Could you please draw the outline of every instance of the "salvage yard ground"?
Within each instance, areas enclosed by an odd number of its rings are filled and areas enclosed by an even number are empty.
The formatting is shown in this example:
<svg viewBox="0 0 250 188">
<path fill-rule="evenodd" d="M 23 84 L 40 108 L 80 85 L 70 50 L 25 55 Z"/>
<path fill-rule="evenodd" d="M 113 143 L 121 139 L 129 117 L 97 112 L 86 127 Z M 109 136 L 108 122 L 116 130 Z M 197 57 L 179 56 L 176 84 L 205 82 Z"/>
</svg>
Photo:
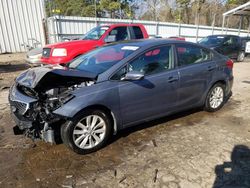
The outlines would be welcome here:
<svg viewBox="0 0 250 188">
<path fill-rule="evenodd" d="M 41 142 L 34 143 L 23 136 L 13 136 L 12 129 L 14 123 L 10 116 L 7 98 L 8 94 L 8 88 L 16 75 L 28 68 L 24 60 L 24 54 L 16 54 L 14 55 L 0 55 L 0 182 L 0 187 L 101 187 L 169 187 L 173 188 L 226 187 L 250 187 L 250 73 L 250 62 L 235 63 L 234 68 L 235 81 L 233 88 L 233 96 L 221 110 L 215 113 L 209 113 L 198 110 L 193 110 L 146 123 L 124 131 L 115 136 L 109 145 L 97 152 L 83 156 L 74 153 L 66 148 L 63 144 L 51 145 Z"/>
</svg>

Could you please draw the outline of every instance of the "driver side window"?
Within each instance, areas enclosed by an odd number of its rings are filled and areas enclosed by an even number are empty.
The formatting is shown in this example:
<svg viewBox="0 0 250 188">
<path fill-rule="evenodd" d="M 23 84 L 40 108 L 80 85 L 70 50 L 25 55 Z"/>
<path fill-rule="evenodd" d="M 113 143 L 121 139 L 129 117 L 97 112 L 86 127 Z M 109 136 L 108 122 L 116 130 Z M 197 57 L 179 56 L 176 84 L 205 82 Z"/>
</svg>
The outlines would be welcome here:
<svg viewBox="0 0 250 188">
<path fill-rule="evenodd" d="M 108 36 L 112 36 L 114 39 L 114 41 L 118 41 L 127 40 L 129 39 L 128 30 L 127 32 L 127 27 L 123 26 L 125 27 L 117 27 L 111 30 Z"/>
<path fill-rule="evenodd" d="M 163 72 L 169 69 L 173 68 L 172 48 L 171 46 L 165 46 L 161 47 L 158 47 L 150 50 L 146 52 L 131 62 L 129 64 L 129 68 L 128 66 L 129 71 L 137 71 L 142 72 L 146 75 L 148 75 Z"/>
<path fill-rule="evenodd" d="M 132 61 L 126 66 L 121 69 L 115 74 L 113 75 L 112 80 L 122 80 L 125 76 L 127 72 L 134 71 L 138 71 L 143 73 L 146 75 L 154 74 L 166 71 L 167 70 L 174 68 L 174 64 L 172 52 L 172 47 L 170 46 L 164 46 L 162 47 L 158 47 L 147 51 Z"/>
</svg>

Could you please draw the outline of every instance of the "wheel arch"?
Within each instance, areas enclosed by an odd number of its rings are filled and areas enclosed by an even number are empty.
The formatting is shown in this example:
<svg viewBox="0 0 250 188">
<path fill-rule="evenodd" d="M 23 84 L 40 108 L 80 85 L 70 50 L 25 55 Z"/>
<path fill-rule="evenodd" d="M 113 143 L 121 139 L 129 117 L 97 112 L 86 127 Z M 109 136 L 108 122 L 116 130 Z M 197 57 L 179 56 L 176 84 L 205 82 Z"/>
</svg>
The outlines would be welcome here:
<svg viewBox="0 0 250 188">
<path fill-rule="evenodd" d="M 211 83 L 205 92 L 203 96 L 201 102 L 202 100 L 201 104 L 204 105 L 208 94 L 210 90 L 215 84 L 220 83 L 224 85 L 226 88 L 227 82 L 225 81 L 226 80 L 221 79 L 217 80 Z"/>
<path fill-rule="evenodd" d="M 110 119 L 112 123 L 112 131 L 114 136 L 117 132 L 117 120 L 114 114 L 111 109 L 110 109 L 104 105 L 98 104 L 96 104 L 94 105 L 87 106 L 83 108 L 74 115 L 74 117 L 84 112 L 84 111 L 91 110 L 100 110 L 104 112 Z"/>
<path fill-rule="evenodd" d="M 222 80 L 217 80 L 210 85 L 210 87 L 208 87 L 208 88 L 203 101 L 204 110 L 210 112 L 214 112 L 218 110 L 224 105 L 226 97 L 225 98 L 225 93 L 227 85 L 227 84 L 226 80 L 220 79 Z M 210 93 L 212 90 L 217 84 L 219 84 L 223 87 L 225 88 L 221 88 L 224 90 L 224 94 L 222 102 L 218 105 L 220 106 L 218 106 L 213 109 L 211 107 L 208 101 L 209 98 L 208 98 L 210 95 Z"/>
<path fill-rule="evenodd" d="M 213 83 L 210 87 L 209 90 L 216 84 L 219 83 L 223 84 L 225 87 L 227 83 L 225 80 L 221 79 L 222 80 L 218 80 L 214 82 Z"/>
<path fill-rule="evenodd" d="M 220 79 L 218 80 L 217 80 L 213 82 L 212 83 L 210 86 L 210 88 L 209 86 L 206 92 L 206 97 L 208 94 L 208 93 L 213 86 L 219 83 L 224 85 L 226 89 L 227 84 L 226 80 Z"/>
</svg>

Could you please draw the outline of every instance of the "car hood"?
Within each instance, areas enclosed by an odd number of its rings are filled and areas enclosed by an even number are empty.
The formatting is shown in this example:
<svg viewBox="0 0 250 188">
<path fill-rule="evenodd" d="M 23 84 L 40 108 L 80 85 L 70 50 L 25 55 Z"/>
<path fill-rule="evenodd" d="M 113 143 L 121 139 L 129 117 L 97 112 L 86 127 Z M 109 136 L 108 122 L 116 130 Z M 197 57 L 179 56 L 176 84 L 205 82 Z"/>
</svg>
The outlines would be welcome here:
<svg viewBox="0 0 250 188">
<path fill-rule="evenodd" d="M 46 45 L 45 48 L 64 48 L 80 45 L 88 46 L 95 45 L 98 43 L 98 40 L 72 40 L 74 41 L 70 41 L 57 43 Z"/>
<path fill-rule="evenodd" d="M 97 78 L 97 74 L 86 71 L 81 71 L 74 69 L 68 69 L 64 67 L 58 66 L 56 67 L 52 66 L 48 66 L 46 67 L 39 67 L 30 69 L 26 71 L 21 74 L 16 78 L 16 82 L 21 85 L 27 87 L 31 88 L 37 91 L 45 91 L 53 88 L 66 87 L 67 87 L 87 81 L 95 81 Z"/>
</svg>

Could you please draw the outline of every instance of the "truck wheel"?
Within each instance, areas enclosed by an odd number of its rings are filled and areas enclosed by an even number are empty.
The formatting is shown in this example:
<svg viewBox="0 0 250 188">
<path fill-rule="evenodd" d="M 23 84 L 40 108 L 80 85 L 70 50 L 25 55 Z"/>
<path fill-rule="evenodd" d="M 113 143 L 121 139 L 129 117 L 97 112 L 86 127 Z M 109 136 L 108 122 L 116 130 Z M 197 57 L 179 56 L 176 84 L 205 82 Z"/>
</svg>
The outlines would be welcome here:
<svg viewBox="0 0 250 188">
<path fill-rule="evenodd" d="M 245 57 L 245 52 L 244 51 L 240 51 L 238 55 L 237 60 L 239 62 L 243 62 Z"/>
<path fill-rule="evenodd" d="M 111 122 L 109 118 L 103 111 L 97 110 L 88 110 L 85 112 L 80 114 L 75 117 L 74 117 L 72 121 L 68 121 L 64 124 L 61 127 L 61 134 L 63 142 L 66 145 L 70 148 L 75 152 L 79 154 L 87 154 L 96 151 L 104 146 L 107 142 L 111 134 L 112 129 L 111 128 Z"/>
<path fill-rule="evenodd" d="M 224 105 L 225 101 L 225 87 L 224 85 L 220 83 L 216 83 L 209 91 L 206 98 L 204 110 L 210 112 L 214 112 L 218 110 Z"/>
</svg>

